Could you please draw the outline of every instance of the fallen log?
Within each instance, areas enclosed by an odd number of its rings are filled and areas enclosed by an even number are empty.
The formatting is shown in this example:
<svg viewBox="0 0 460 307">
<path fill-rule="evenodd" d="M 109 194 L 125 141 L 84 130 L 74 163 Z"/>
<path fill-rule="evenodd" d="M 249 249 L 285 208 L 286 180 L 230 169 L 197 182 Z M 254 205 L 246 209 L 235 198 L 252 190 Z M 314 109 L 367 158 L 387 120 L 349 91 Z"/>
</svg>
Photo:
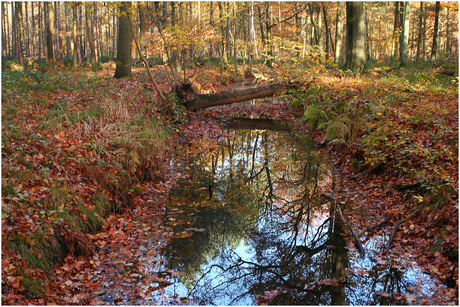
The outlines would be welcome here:
<svg viewBox="0 0 460 307">
<path fill-rule="evenodd" d="M 245 88 L 219 92 L 214 94 L 197 94 L 192 91 L 191 87 L 182 87 L 176 90 L 178 95 L 182 100 L 185 106 L 188 110 L 195 111 L 206 108 L 230 104 L 239 102 L 248 101 L 254 99 L 268 97 L 284 92 L 288 89 L 297 87 L 300 84 L 296 82 L 294 83 L 291 82 L 287 83 L 278 83 L 254 87 Z"/>
</svg>

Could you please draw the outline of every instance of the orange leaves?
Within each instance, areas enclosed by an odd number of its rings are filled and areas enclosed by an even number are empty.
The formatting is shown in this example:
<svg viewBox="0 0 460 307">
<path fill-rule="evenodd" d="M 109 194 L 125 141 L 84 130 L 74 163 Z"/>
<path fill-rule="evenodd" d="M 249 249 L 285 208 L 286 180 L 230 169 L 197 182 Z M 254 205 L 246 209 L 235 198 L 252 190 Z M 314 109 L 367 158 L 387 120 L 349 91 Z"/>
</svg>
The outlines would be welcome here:
<svg viewBox="0 0 460 307">
<path fill-rule="evenodd" d="M 272 299 L 281 294 L 286 293 L 287 293 L 287 291 L 282 289 L 283 288 L 277 288 L 277 289 L 270 291 L 264 291 L 264 294 L 262 295 L 255 295 L 255 299 L 259 305 L 268 305 L 268 304 Z"/>
</svg>

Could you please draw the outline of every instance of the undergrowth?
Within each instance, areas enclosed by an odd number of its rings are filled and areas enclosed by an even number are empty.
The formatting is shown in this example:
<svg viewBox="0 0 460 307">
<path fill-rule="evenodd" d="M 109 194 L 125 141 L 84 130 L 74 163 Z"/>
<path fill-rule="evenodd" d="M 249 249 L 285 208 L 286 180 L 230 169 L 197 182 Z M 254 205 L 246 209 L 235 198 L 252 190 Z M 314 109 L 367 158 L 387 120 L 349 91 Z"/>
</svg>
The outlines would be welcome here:
<svg viewBox="0 0 460 307">
<path fill-rule="evenodd" d="M 353 160 L 354 167 L 360 169 L 365 174 L 382 165 L 386 171 L 394 174 L 402 182 L 406 181 L 419 182 L 426 192 L 435 194 L 446 185 L 455 188 L 457 175 L 455 169 L 458 159 L 458 98 L 458 76 L 453 77 L 434 73 L 429 62 L 412 62 L 405 68 L 398 68 L 395 63 L 370 61 L 363 72 L 354 77 L 349 77 L 345 74 L 338 75 L 334 69 L 327 71 L 307 88 L 303 90 L 292 91 L 284 97 L 294 108 L 302 107 L 304 111 L 301 121 L 307 122 L 311 131 L 324 131 L 324 142 L 332 144 L 347 144 L 355 149 L 356 154 Z"/>
<path fill-rule="evenodd" d="M 91 255 L 93 248 L 87 234 L 97 232 L 105 223 L 105 217 L 132 205 L 133 196 L 139 183 L 146 180 L 158 180 L 157 173 L 163 155 L 169 147 L 169 133 L 162 121 L 162 117 L 152 108 L 151 98 L 135 80 L 136 76 L 126 80 L 112 80 L 107 74 L 103 76 L 82 71 L 66 72 L 36 70 L 27 74 L 17 71 L 3 71 L 2 76 L 2 247 L 4 253 L 3 261 L 19 257 L 25 265 L 15 270 L 18 279 L 9 279 L 4 286 L 27 290 L 40 295 L 47 279 L 38 272 L 44 272 L 48 277 L 56 263 L 62 263 L 66 256 Z"/>
</svg>

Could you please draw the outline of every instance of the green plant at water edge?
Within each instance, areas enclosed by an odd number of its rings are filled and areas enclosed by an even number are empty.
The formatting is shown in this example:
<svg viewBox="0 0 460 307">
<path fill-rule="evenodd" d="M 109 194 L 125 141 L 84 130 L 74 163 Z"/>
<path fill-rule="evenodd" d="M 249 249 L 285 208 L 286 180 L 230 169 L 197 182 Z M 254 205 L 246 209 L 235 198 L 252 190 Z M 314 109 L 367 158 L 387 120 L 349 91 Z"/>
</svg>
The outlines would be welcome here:
<svg viewBox="0 0 460 307">
<path fill-rule="evenodd" d="M 32 267 L 41 269 L 46 272 L 49 272 L 54 262 L 58 260 L 55 255 L 61 255 L 62 248 L 58 242 L 53 237 L 45 236 L 45 231 L 42 229 L 38 229 L 32 238 L 28 238 L 14 230 L 7 234 L 6 247 L 15 251 L 23 257 Z"/>
<path fill-rule="evenodd" d="M 327 122 L 327 118 L 326 113 L 322 110 L 314 106 L 307 106 L 304 111 L 303 117 L 302 120 L 306 120 L 309 124 L 310 130 L 314 130 L 316 127 L 319 131 L 325 128 Z"/>
<path fill-rule="evenodd" d="M 351 119 L 343 117 L 329 121 L 327 125 L 326 137 L 326 141 L 330 142 L 332 144 L 351 144 L 356 136 L 358 130 L 357 126 Z"/>
</svg>

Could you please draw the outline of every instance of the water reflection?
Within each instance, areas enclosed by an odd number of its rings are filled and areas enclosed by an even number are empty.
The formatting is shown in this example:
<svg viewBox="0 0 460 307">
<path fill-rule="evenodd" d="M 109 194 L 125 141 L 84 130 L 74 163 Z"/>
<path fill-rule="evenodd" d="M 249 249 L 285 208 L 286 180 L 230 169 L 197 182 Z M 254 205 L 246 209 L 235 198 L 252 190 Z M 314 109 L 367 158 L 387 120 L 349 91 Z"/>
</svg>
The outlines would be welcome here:
<svg viewBox="0 0 460 307">
<path fill-rule="evenodd" d="M 190 156 L 180 163 L 191 166 L 181 168 L 183 180 L 178 188 L 171 191 L 171 204 L 177 208 L 178 215 L 171 218 L 176 237 L 164 251 L 170 269 L 183 273 L 173 286 L 166 288 L 166 296 L 181 298 L 194 298 L 187 303 L 203 305 L 249 305 L 260 304 L 305 305 L 390 304 L 389 297 L 375 294 L 379 290 L 403 293 L 414 284 L 409 281 L 402 282 L 402 272 L 390 265 L 390 272 L 382 273 L 387 267 L 371 263 L 372 270 L 363 282 L 362 275 L 353 270 L 341 229 L 332 207 L 319 193 L 333 191 L 333 177 L 322 154 L 307 140 L 295 140 L 285 131 L 249 130 L 231 130 L 231 137 L 221 144 L 218 151 L 204 157 Z"/>
</svg>

